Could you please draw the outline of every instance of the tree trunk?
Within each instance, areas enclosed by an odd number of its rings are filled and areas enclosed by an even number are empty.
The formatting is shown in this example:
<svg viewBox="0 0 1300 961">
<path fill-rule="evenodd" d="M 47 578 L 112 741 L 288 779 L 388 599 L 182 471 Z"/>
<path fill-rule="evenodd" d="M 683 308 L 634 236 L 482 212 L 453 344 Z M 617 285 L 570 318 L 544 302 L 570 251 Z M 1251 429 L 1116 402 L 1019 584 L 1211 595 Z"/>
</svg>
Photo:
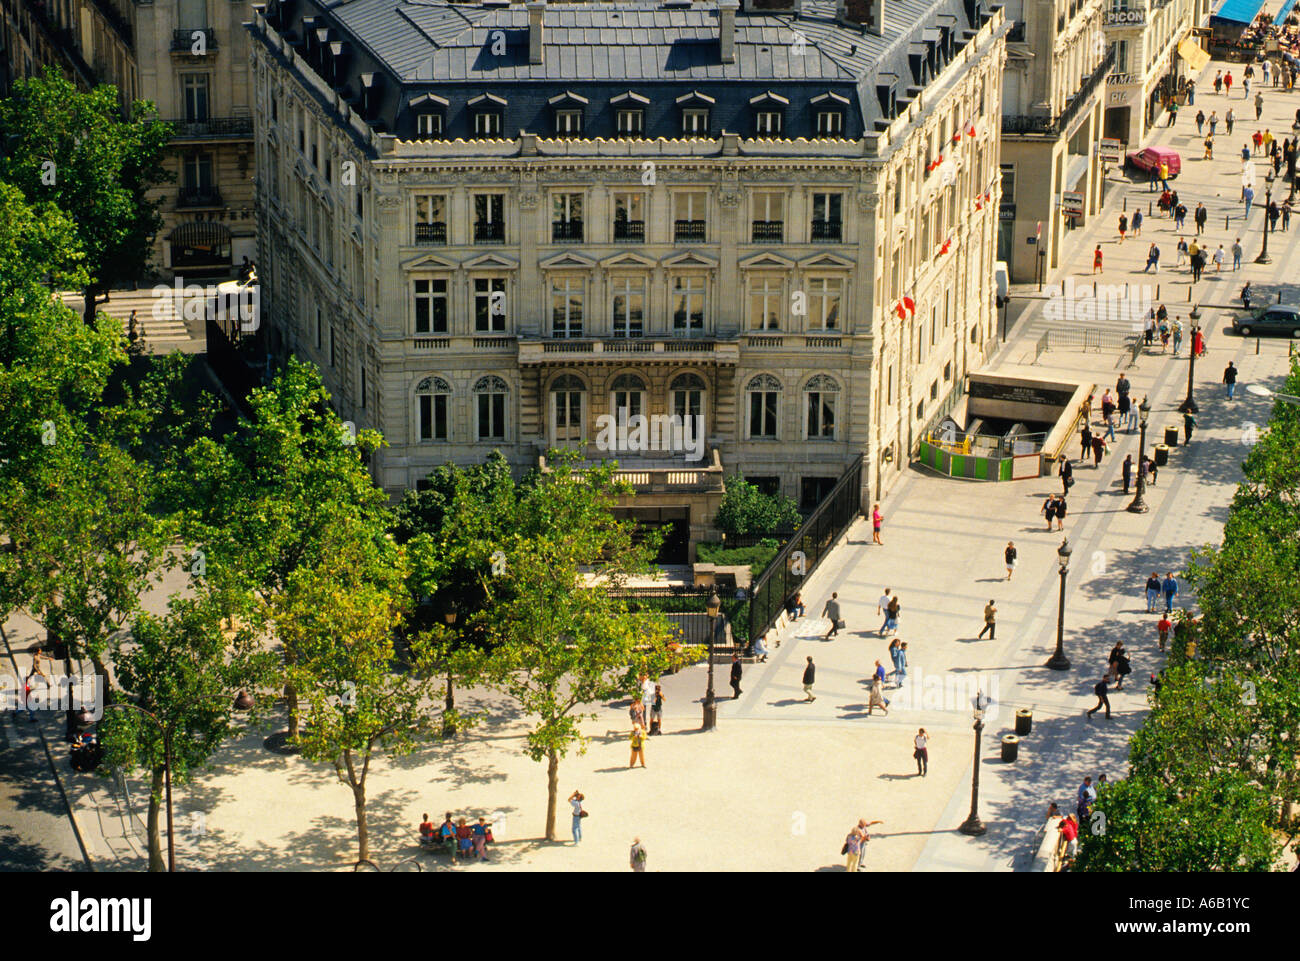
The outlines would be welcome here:
<svg viewBox="0 0 1300 961">
<path fill-rule="evenodd" d="M 164 798 L 164 767 L 156 766 L 152 773 L 152 781 L 147 818 L 147 836 L 149 863 L 148 871 L 153 872 L 166 872 L 167 863 L 162 850 L 160 836 L 160 814 Z"/>
<path fill-rule="evenodd" d="M 292 684 L 286 684 L 284 690 L 288 712 L 288 738 L 290 742 L 295 742 L 299 734 L 299 723 L 300 725 L 298 699 L 296 689 Z"/>
<path fill-rule="evenodd" d="M 553 750 L 548 752 L 548 798 L 545 835 L 548 841 L 556 841 L 555 828 L 558 794 L 558 767 L 559 761 L 558 754 Z"/>
<path fill-rule="evenodd" d="M 350 751 L 347 755 L 349 777 L 354 797 L 354 806 L 358 837 L 358 860 L 367 860 L 369 855 L 368 826 L 366 816 L 365 783 L 364 777 L 359 780 L 355 778 L 354 768 Z"/>
<path fill-rule="evenodd" d="M 83 317 L 84 323 L 88 326 L 93 326 L 97 313 L 96 298 L 100 288 L 92 285 L 84 288 L 83 293 L 84 298 Z"/>
</svg>

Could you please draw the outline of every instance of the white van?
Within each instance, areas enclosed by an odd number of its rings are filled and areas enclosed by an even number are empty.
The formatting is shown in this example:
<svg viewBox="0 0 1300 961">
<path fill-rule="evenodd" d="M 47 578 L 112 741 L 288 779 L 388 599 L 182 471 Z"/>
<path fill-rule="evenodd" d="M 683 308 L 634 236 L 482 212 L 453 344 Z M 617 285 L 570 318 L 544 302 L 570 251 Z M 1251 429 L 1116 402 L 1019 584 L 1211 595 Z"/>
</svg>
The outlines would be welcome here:
<svg viewBox="0 0 1300 961">
<path fill-rule="evenodd" d="M 996 306 L 1000 308 L 1009 300 L 1009 274 L 1007 262 L 998 261 L 995 265 L 995 278 Z"/>
</svg>

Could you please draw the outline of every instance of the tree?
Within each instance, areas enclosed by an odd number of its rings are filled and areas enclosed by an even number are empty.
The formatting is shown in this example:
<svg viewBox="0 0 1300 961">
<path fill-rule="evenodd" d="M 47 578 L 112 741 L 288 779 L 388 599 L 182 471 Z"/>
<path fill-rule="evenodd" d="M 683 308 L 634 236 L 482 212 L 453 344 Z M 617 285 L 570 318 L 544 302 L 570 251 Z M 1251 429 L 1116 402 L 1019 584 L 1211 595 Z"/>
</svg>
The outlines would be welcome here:
<svg viewBox="0 0 1300 961">
<path fill-rule="evenodd" d="M 416 637 L 411 657 L 414 670 L 402 675 L 392 670 L 396 654 L 393 640 L 407 602 L 403 551 L 387 538 L 382 527 L 357 525 L 333 530 L 338 536 L 314 563 L 296 568 L 271 606 L 279 637 L 296 653 L 286 673 L 308 708 L 308 722 L 296 740 L 305 758 L 330 764 L 337 778 L 352 790 L 358 838 L 358 861 L 370 857 L 366 811 L 366 784 L 375 753 L 396 757 L 411 753 L 429 733 L 428 703 L 435 697 L 424 643 Z"/>
<path fill-rule="evenodd" d="M 580 723 L 598 716 L 588 709 L 595 702 L 636 693 L 638 673 L 656 676 L 686 660 L 668 648 L 672 631 L 660 615 L 628 613 L 626 603 L 609 593 L 630 574 L 650 570 L 651 547 L 633 542 L 632 525 L 615 520 L 611 509 L 625 489 L 614 480 L 614 465 L 606 464 L 579 473 L 572 457 L 561 457 L 550 472 L 518 488 L 512 504 L 498 504 L 496 510 L 508 509 L 501 526 L 507 532 L 498 543 L 482 547 L 500 555 L 489 582 L 484 626 L 490 644 L 476 668 L 487 681 L 513 698 L 531 722 L 525 750 L 532 760 L 547 763 L 546 839 L 555 840 L 559 761 L 572 749 L 586 750 Z"/>
<path fill-rule="evenodd" d="M 718 513 L 715 519 L 715 526 L 730 534 L 766 534 L 794 530 L 801 524 L 801 518 L 794 500 L 779 494 L 770 495 L 766 494 L 737 474 L 727 480 Z"/>
<path fill-rule="evenodd" d="M 172 132 L 166 124 L 156 122 L 154 105 L 136 101 L 123 117 L 116 88 L 108 84 L 83 92 L 49 66 L 43 75 L 15 82 L 11 96 L 0 103 L 0 134 L 5 145 L 0 164 L 0 179 L 18 186 L 30 203 L 53 202 L 73 220 L 90 275 L 85 287 L 85 323 L 93 324 L 97 296 L 124 282 L 133 282 L 144 273 L 161 220 L 156 203 L 145 196 L 151 187 L 174 179 L 162 164 Z"/>
<path fill-rule="evenodd" d="M 208 598 L 174 599 L 164 618 L 142 613 L 136 617 L 129 637 L 119 636 L 113 646 L 113 662 L 119 684 L 127 699 L 122 707 L 107 711 L 99 728 L 106 763 L 129 772 L 142 766 L 151 776 L 147 831 L 150 871 L 165 871 L 158 819 L 163 798 L 167 739 L 170 743 L 171 782 L 184 783 L 207 764 L 219 746 L 234 733 L 234 700 L 238 691 L 255 689 L 273 666 L 267 655 L 259 651 L 253 634 L 245 629 L 228 638 L 220 628 L 220 608 Z"/>
</svg>

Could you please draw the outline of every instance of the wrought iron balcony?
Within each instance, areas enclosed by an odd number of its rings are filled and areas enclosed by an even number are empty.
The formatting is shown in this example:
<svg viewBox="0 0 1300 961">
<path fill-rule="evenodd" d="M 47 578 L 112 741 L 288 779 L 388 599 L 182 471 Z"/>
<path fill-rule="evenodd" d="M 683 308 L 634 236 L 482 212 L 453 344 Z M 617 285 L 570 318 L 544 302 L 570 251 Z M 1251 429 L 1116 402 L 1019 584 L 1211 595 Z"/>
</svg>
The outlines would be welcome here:
<svg viewBox="0 0 1300 961">
<path fill-rule="evenodd" d="M 189 207 L 219 207 L 224 205 L 221 193 L 214 187 L 207 188 L 182 188 L 178 195 L 177 206 L 182 208 Z"/>
<path fill-rule="evenodd" d="M 678 242 L 699 243 L 705 242 L 706 230 L 706 222 L 702 220 L 675 220 L 674 225 L 674 240 Z"/>
<path fill-rule="evenodd" d="M 420 244 L 430 244 L 445 245 L 447 241 L 447 231 L 445 222 L 415 223 L 415 243 Z"/>
<path fill-rule="evenodd" d="M 1055 118 L 1044 116 L 1003 115 L 1001 123 L 1002 134 L 1060 136 L 1078 115 L 1112 70 L 1115 59 L 1115 49 L 1111 47 L 1093 72 L 1081 81 L 1079 88 L 1059 115 Z"/>
<path fill-rule="evenodd" d="M 171 47 L 172 52 L 186 53 L 191 51 L 197 39 L 196 34 L 201 34 L 206 50 L 215 50 L 218 46 L 215 31 L 210 27 L 182 28 L 174 29 Z"/>
<path fill-rule="evenodd" d="M 823 242 L 840 243 L 842 238 L 842 224 L 840 220 L 812 220 L 811 238 L 812 242 Z"/>
<path fill-rule="evenodd" d="M 784 221 L 761 221 L 757 220 L 752 222 L 752 243 L 784 243 Z"/>
<path fill-rule="evenodd" d="M 253 121 L 251 117 L 223 117 L 197 121 L 181 119 L 164 121 L 172 128 L 174 138 L 180 140 L 203 139 L 251 139 L 253 135 Z"/>
<path fill-rule="evenodd" d="M 476 221 L 474 228 L 474 239 L 476 243 L 505 243 L 504 221 Z"/>
<path fill-rule="evenodd" d="M 584 237 L 583 221 L 579 220 L 552 221 L 552 243 L 582 242 Z"/>
<path fill-rule="evenodd" d="M 628 242 L 643 243 L 645 239 L 645 229 L 644 221 L 616 220 L 614 224 L 614 241 L 619 242 Z"/>
</svg>

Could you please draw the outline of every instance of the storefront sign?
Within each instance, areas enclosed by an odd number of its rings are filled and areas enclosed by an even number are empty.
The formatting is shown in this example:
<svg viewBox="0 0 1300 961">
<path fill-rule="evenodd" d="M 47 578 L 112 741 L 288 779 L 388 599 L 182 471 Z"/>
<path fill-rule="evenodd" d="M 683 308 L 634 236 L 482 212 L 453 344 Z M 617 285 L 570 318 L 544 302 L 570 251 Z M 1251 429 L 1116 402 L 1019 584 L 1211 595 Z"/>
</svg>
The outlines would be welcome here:
<svg viewBox="0 0 1300 961">
<path fill-rule="evenodd" d="M 1145 11 L 1141 9 L 1133 10 L 1111 10 L 1106 13 L 1105 22 L 1106 26 L 1139 26 L 1145 24 Z"/>
<path fill-rule="evenodd" d="M 1064 408 L 1070 402 L 1074 393 L 1073 389 L 1055 390 L 1049 388 L 1020 384 L 992 383 L 971 377 L 968 387 L 969 398 L 1016 402 L 1040 406 Z"/>
<path fill-rule="evenodd" d="M 1106 81 L 1108 85 L 1125 85 L 1137 82 L 1133 74 L 1125 73 L 1113 73 L 1108 76 Z"/>
<path fill-rule="evenodd" d="M 1084 212 L 1084 196 L 1082 192 L 1075 192 L 1067 191 L 1062 193 L 1062 198 L 1061 205 L 1064 213 L 1069 216 L 1082 216 Z"/>
<path fill-rule="evenodd" d="M 1107 102 L 1109 106 L 1123 106 L 1130 102 L 1132 91 L 1118 91 L 1109 93 Z"/>
<path fill-rule="evenodd" d="M 1117 139 L 1101 139 L 1099 143 L 1098 152 L 1099 158 L 1102 162 L 1111 163 L 1118 163 L 1123 161 L 1124 145 L 1122 141 Z"/>
</svg>

